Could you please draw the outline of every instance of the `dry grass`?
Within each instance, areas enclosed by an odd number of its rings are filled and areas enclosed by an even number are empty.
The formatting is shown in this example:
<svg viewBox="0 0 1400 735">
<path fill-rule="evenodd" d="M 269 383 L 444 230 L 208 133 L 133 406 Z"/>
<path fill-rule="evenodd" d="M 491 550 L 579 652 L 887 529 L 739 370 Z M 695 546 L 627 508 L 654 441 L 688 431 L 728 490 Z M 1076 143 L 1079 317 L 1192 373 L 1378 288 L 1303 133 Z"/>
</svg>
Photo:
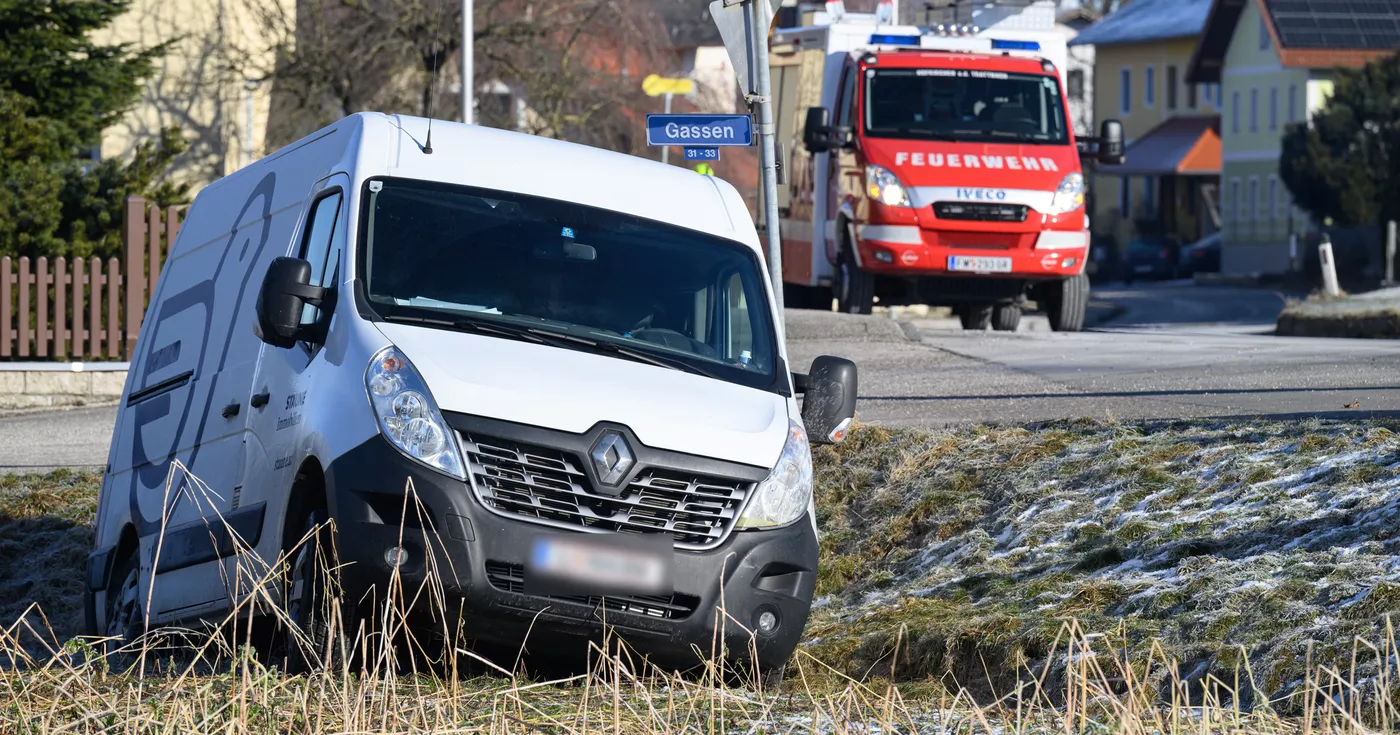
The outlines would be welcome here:
<svg viewBox="0 0 1400 735">
<path fill-rule="evenodd" d="M 237 573 L 240 604 L 233 613 L 171 646 L 171 631 L 153 631 L 113 652 L 117 642 L 73 638 L 76 601 L 63 597 L 81 586 L 81 560 L 88 547 L 96 477 L 62 472 L 44 477 L 0 478 L 0 549 L 8 626 L 0 631 L 0 733 L 281 733 L 892 733 L 1263 733 L 1269 735 L 1390 731 L 1398 721 L 1400 649 L 1386 613 L 1400 600 L 1400 585 L 1378 584 L 1347 614 L 1385 620 L 1378 636 L 1312 641 L 1296 649 L 1298 678 L 1281 695 L 1257 690 L 1256 651 L 1229 643 L 1244 611 L 1215 614 L 1211 666 L 1204 676 L 1186 667 L 1176 645 L 1143 634 L 1142 615 L 1106 616 L 1132 592 L 1102 573 L 1166 531 L 1151 524 L 1113 528 L 1080 517 L 1057 543 L 1074 552 L 1075 567 L 1015 581 L 966 579 L 944 597 L 888 596 L 875 624 L 865 613 L 848 638 L 871 650 L 823 646 L 820 638 L 848 635 L 839 621 L 817 615 L 779 690 L 766 690 L 732 670 L 720 652 L 709 652 L 710 665 L 684 676 L 650 667 L 614 640 L 592 648 L 588 668 L 549 680 L 516 654 L 486 658 L 472 650 L 461 630 L 441 622 L 445 646 L 410 636 L 403 623 L 408 600 L 434 609 L 447 622 L 437 569 L 421 587 L 392 586 L 368 626 L 331 608 L 332 630 L 321 640 L 294 631 L 291 644 L 321 662 L 312 674 L 290 675 L 249 620 L 259 612 L 290 630 L 277 596 L 286 561 Z M 836 537 L 824 547 L 823 567 L 858 576 L 837 588 L 858 596 L 879 585 L 872 572 L 907 575 L 910 543 L 937 544 L 959 539 L 986 545 L 979 527 L 1003 505 L 1025 509 L 1013 476 L 1057 492 L 1080 476 L 1175 498 L 1175 467 L 1189 468 L 1213 491 L 1237 493 L 1270 482 L 1246 456 L 1272 446 L 1281 454 L 1336 452 L 1360 444 L 1380 458 L 1400 457 L 1396 435 L 1380 425 L 1309 425 L 1285 435 L 1266 427 L 1110 426 L 1076 422 L 1038 428 L 897 434 L 866 427 L 838 452 L 820 452 L 824 534 L 852 521 L 850 513 L 884 513 L 875 535 L 865 516 L 861 541 Z M 1060 601 L 1036 620 L 1039 651 L 1026 648 L 1027 611 L 1002 612 L 1002 600 L 1046 596 Z M 1386 482 L 1396 474 L 1392 463 L 1383 478 L 1329 474 L 1328 492 L 1351 481 Z M 1231 468 L 1235 491 L 1216 487 L 1215 466 Z M 1277 595 L 1305 598 L 1315 592 L 1282 581 Z M 1165 595 L 1153 603 L 1168 611 L 1186 601 Z M 26 549 L 42 562 L 25 565 Z M 716 626 L 733 624 L 720 611 Z"/>
</svg>

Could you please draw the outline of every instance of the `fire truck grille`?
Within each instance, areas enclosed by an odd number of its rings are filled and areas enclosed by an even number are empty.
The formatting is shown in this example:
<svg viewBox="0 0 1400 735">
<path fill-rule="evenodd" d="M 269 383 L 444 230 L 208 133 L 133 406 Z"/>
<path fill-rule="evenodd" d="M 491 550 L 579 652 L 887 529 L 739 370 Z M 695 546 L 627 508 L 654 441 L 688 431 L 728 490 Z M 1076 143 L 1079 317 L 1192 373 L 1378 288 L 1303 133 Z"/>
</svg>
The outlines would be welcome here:
<svg viewBox="0 0 1400 735">
<path fill-rule="evenodd" d="M 933 205 L 934 213 L 939 219 L 950 220 L 1016 223 L 1024 222 L 1028 215 L 1029 209 L 1026 205 L 1008 204 L 993 204 L 950 202 L 938 202 Z"/>
</svg>

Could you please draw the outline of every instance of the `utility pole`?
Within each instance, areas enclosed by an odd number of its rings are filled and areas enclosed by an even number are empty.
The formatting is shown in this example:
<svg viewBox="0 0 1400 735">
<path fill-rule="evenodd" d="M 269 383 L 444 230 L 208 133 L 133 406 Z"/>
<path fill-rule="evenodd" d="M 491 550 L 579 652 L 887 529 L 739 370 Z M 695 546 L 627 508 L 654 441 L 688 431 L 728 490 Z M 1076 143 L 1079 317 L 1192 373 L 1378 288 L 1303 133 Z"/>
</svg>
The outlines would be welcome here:
<svg viewBox="0 0 1400 735">
<path fill-rule="evenodd" d="M 461 118 L 464 123 L 470 124 L 474 123 L 473 113 L 474 109 L 474 94 L 475 90 L 474 79 L 474 0 L 462 0 L 461 81 Z"/>
<path fill-rule="evenodd" d="M 744 95 L 756 115 L 760 162 L 760 192 L 766 235 L 770 275 L 776 304 L 780 311 L 783 307 L 783 288 L 781 244 L 777 205 L 777 167 L 775 149 L 775 130 L 768 48 L 768 31 L 779 0 L 712 0 L 709 5 L 711 16 L 719 30 Z M 780 337 L 784 335 L 780 321 Z"/>
<path fill-rule="evenodd" d="M 758 129 L 760 149 L 760 174 L 770 269 L 775 302 L 780 314 L 784 308 L 782 255 L 777 196 L 777 174 L 775 150 L 775 128 L 768 49 L 769 9 L 766 0 L 747 0 L 752 20 L 751 42 L 753 46 L 756 87 L 753 98 L 758 116 Z"/>
<path fill-rule="evenodd" d="M 668 90 L 664 95 L 664 110 L 665 114 L 670 114 L 672 111 L 672 93 Z M 670 146 L 663 146 L 661 162 L 664 164 L 669 164 L 669 152 Z"/>
</svg>

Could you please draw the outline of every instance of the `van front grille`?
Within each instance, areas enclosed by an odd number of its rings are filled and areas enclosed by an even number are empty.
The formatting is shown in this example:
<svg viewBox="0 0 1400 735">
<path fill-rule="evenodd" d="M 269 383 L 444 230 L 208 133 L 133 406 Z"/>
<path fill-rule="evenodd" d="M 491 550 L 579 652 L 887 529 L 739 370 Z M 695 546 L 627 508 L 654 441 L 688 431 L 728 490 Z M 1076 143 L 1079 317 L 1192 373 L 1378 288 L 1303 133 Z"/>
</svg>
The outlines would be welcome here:
<svg viewBox="0 0 1400 735">
<path fill-rule="evenodd" d="M 568 596 L 540 598 L 587 605 L 596 608 L 601 606 L 605 611 L 627 613 L 662 619 L 682 620 L 690 616 L 700 604 L 699 597 L 678 593 L 666 596 L 646 596 L 628 597 Z M 524 594 L 524 575 L 522 566 L 488 559 L 485 565 L 488 582 L 499 591 Z"/>
<path fill-rule="evenodd" d="M 671 533 L 678 548 L 703 549 L 720 545 L 732 530 L 755 483 L 650 467 L 643 469 L 633 481 L 615 495 L 594 492 L 579 458 L 571 453 L 472 433 L 460 434 L 473 489 L 479 501 L 492 510 L 553 527 L 596 532 Z"/>
<path fill-rule="evenodd" d="M 1029 208 L 1025 205 L 1013 204 L 996 204 L 949 202 L 937 202 L 933 205 L 934 213 L 940 219 L 949 220 L 1016 223 L 1024 222 L 1028 215 Z"/>
</svg>

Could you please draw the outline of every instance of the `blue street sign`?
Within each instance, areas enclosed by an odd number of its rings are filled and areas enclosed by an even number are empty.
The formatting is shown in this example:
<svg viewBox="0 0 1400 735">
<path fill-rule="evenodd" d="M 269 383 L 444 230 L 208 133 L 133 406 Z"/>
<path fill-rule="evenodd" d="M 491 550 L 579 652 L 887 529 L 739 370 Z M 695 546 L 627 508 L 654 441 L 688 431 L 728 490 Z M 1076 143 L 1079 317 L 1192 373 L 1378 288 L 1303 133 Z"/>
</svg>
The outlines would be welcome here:
<svg viewBox="0 0 1400 735">
<path fill-rule="evenodd" d="M 753 144 L 753 130 L 751 116 L 739 114 L 647 114 L 647 141 L 649 146 L 686 146 L 691 147 L 748 146 Z"/>
<path fill-rule="evenodd" d="M 706 147 L 685 147 L 684 152 L 685 160 L 708 161 L 715 161 L 720 160 L 720 151 L 718 148 Z"/>
</svg>

